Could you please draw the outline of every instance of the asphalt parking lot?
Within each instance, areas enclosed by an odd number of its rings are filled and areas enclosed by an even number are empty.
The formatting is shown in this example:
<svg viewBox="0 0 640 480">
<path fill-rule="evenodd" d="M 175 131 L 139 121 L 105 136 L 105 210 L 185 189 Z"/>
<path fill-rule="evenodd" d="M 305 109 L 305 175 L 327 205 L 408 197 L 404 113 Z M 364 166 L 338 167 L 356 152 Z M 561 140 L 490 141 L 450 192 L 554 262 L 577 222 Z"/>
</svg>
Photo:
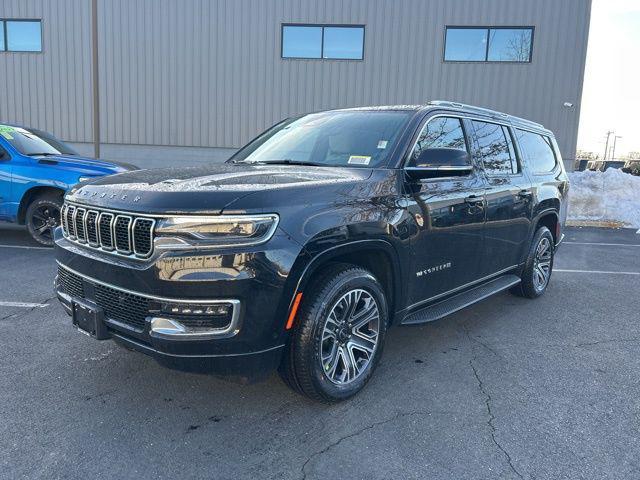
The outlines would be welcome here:
<svg viewBox="0 0 640 480">
<path fill-rule="evenodd" d="M 22 229 L 1 228 L 0 241 L 0 478 L 278 478 L 529 479 L 640 478 L 640 237 L 634 230 L 568 229 L 566 241 L 558 253 L 550 288 L 543 298 L 532 302 L 503 293 L 440 321 L 418 327 L 395 328 L 389 333 L 382 363 L 366 390 L 349 402 L 333 406 L 316 405 L 289 391 L 275 375 L 263 383 L 243 385 L 210 377 L 169 371 L 145 356 L 120 348 L 111 342 L 97 342 L 77 332 L 51 292 L 55 265 L 51 250 L 34 247 Z"/>
</svg>

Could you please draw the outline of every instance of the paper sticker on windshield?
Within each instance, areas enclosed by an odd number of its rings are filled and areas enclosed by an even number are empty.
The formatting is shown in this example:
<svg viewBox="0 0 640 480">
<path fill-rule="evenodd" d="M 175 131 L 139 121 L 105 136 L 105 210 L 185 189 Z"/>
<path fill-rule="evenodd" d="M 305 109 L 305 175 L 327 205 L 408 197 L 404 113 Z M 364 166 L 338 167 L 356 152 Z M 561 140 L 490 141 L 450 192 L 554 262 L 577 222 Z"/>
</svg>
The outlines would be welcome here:
<svg viewBox="0 0 640 480">
<path fill-rule="evenodd" d="M 388 143 L 388 141 L 386 140 L 380 140 L 377 145 L 377 148 L 380 149 L 384 149 L 387 147 Z"/>
<path fill-rule="evenodd" d="M 369 156 L 364 156 L 352 155 L 351 157 L 350 155 L 348 162 L 349 164 L 362 165 L 367 165 L 370 163 L 371 157 Z"/>
<path fill-rule="evenodd" d="M 12 127 L 3 125 L 0 125 L 0 135 L 1 135 L 8 140 L 12 140 L 14 136 L 10 135 L 16 130 Z"/>
</svg>

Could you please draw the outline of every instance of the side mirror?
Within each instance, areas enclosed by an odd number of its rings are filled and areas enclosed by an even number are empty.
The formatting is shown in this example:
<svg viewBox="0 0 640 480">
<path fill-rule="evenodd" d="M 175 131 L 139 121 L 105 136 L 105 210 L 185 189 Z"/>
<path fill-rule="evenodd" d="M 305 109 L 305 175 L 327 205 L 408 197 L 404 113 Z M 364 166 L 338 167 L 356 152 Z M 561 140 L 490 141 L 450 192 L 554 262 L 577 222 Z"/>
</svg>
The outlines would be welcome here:
<svg viewBox="0 0 640 480">
<path fill-rule="evenodd" d="M 410 166 L 405 169 L 410 177 L 416 179 L 467 175 L 472 172 L 473 168 L 471 161 L 471 157 L 468 152 L 456 149 L 444 148 L 432 148 L 423 150 L 417 160 Z"/>
</svg>

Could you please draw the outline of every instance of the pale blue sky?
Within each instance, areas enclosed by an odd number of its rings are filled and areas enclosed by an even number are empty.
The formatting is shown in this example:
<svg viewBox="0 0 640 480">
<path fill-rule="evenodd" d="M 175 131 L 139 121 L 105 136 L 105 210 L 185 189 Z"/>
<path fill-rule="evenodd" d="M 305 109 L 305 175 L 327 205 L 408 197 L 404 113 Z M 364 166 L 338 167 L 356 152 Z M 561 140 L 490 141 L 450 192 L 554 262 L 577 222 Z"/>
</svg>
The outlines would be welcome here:
<svg viewBox="0 0 640 480">
<path fill-rule="evenodd" d="M 613 130 L 622 137 L 617 141 L 616 156 L 632 151 L 640 151 L 640 120 L 637 115 L 640 110 L 640 0 L 593 0 L 591 22 L 579 133 L 578 148 L 598 153 L 602 156 L 604 152 L 606 131 Z"/>
</svg>

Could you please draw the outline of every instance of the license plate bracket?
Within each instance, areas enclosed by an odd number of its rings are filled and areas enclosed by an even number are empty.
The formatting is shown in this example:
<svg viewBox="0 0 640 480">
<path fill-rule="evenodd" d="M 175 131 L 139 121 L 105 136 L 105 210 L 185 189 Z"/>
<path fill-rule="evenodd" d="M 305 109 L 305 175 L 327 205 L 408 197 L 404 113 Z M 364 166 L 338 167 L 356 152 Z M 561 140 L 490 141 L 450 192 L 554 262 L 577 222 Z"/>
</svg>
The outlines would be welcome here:
<svg viewBox="0 0 640 480">
<path fill-rule="evenodd" d="M 105 340 L 111 337 L 104 322 L 104 313 L 102 309 L 96 305 L 85 301 L 72 300 L 72 322 L 81 332 L 89 335 L 98 340 Z"/>
</svg>

